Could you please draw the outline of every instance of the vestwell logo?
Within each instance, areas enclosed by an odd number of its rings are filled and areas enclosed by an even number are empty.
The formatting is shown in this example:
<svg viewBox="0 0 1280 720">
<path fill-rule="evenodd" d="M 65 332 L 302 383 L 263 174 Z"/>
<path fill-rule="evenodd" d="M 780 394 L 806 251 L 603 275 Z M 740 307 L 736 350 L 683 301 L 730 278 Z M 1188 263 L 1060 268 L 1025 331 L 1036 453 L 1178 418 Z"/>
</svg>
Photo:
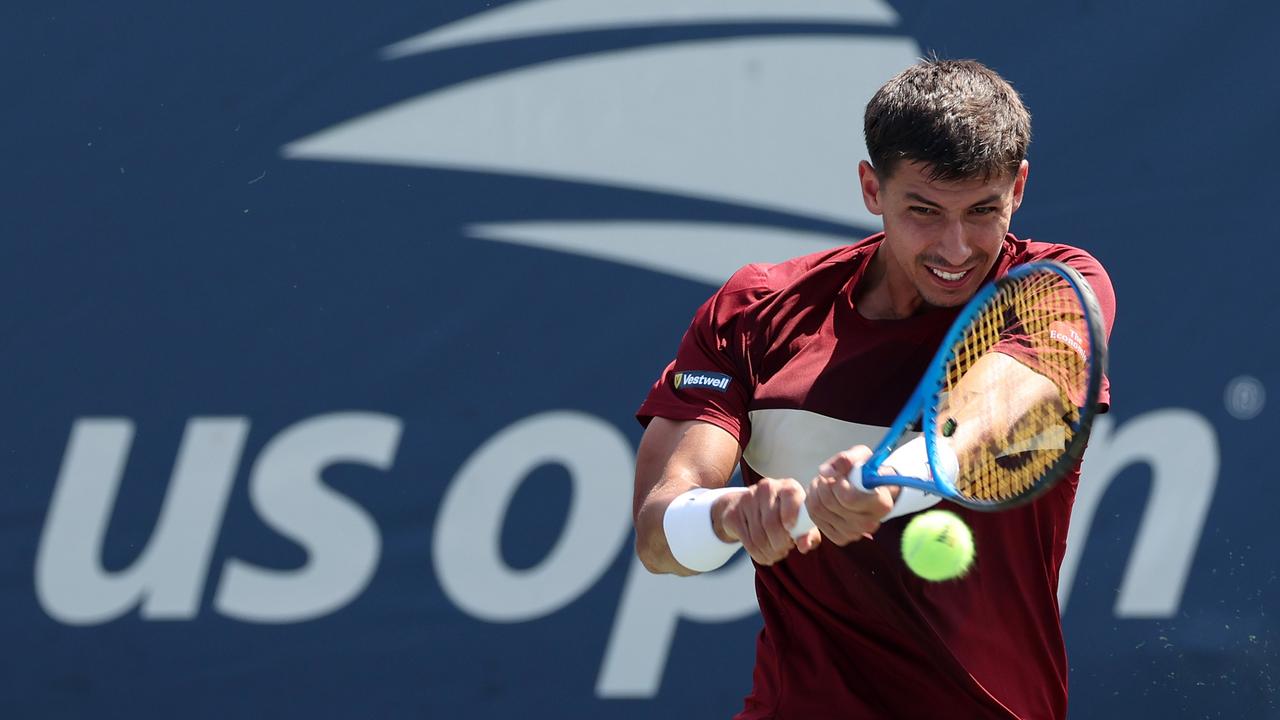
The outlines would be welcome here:
<svg viewBox="0 0 1280 720">
<path fill-rule="evenodd" d="M 687 390 L 705 388 L 726 392 L 732 378 L 728 374 L 702 371 L 685 371 L 675 373 L 673 377 L 673 383 L 676 390 Z"/>
</svg>

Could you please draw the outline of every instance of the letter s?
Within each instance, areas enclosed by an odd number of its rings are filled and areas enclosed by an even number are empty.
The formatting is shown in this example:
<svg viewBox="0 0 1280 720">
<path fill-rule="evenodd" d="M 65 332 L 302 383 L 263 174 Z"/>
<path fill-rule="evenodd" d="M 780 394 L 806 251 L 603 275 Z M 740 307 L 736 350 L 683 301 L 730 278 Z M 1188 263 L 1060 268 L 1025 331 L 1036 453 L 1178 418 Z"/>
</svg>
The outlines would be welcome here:
<svg viewBox="0 0 1280 720">
<path fill-rule="evenodd" d="M 227 561 L 214 601 L 215 608 L 224 615 L 251 622 L 282 623 L 310 620 L 338 610 L 361 593 L 371 579 L 380 556 L 381 540 L 378 525 L 363 508 L 322 483 L 321 472 L 335 463 L 362 463 L 385 471 L 391 468 L 402 431 L 399 419 L 385 414 L 348 412 L 310 418 L 285 429 L 268 443 L 254 464 L 250 484 L 250 496 L 255 510 L 273 529 L 301 544 L 309 552 L 307 565 L 292 571 L 265 570 L 235 558 Z"/>
</svg>

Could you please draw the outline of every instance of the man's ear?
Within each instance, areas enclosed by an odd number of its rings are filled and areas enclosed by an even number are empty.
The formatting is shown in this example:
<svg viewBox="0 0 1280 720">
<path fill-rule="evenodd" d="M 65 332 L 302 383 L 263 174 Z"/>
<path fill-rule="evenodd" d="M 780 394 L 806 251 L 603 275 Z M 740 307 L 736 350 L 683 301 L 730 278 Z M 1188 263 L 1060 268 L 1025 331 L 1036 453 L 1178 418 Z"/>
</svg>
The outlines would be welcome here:
<svg viewBox="0 0 1280 720">
<path fill-rule="evenodd" d="M 1015 211 L 1019 208 L 1022 202 L 1029 173 L 1029 161 L 1023 159 L 1015 176 L 1012 199 L 1012 210 Z"/>
<path fill-rule="evenodd" d="M 882 183 L 875 169 L 869 162 L 864 160 L 859 163 L 858 170 L 861 191 L 864 203 L 868 211 L 875 215 L 883 215 L 883 209 L 881 201 Z"/>
</svg>

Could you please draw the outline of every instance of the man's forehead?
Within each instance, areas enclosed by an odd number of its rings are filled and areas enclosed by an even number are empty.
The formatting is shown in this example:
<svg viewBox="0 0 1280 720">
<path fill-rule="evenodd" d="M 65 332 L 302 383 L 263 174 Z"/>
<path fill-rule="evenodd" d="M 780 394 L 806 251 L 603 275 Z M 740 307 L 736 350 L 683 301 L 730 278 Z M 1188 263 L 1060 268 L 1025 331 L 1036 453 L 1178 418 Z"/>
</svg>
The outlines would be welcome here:
<svg viewBox="0 0 1280 720">
<path fill-rule="evenodd" d="M 921 163 L 913 162 L 899 165 L 885 183 L 904 195 L 914 195 L 926 198 L 954 198 L 975 196 L 1002 195 L 1010 189 L 1015 179 L 1014 174 L 1002 174 L 989 177 L 979 176 L 957 180 L 932 179 L 932 168 Z"/>
</svg>

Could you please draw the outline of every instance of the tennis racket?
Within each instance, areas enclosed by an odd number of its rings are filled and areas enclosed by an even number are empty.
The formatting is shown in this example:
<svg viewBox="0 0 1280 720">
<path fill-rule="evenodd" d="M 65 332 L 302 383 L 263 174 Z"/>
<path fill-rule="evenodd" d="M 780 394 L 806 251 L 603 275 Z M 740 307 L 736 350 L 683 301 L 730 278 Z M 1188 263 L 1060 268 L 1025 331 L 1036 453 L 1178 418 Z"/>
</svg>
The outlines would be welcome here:
<svg viewBox="0 0 1280 720">
<path fill-rule="evenodd" d="M 849 480 L 866 491 L 881 485 L 912 487 L 980 511 L 1002 510 L 1034 500 L 1079 463 L 1095 416 L 1108 354 L 1101 313 L 1093 290 L 1076 270 L 1058 262 L 1045 261 L 1020 265 L 978 291 L 957 317 L 915 391 L 867 462 Z M 905 434 L 918 427 L 923 433 L 931 478 L 878 473 Z M 814 526 L 803 504 L 792 534 L 798 538 Z"/>
</svg>

